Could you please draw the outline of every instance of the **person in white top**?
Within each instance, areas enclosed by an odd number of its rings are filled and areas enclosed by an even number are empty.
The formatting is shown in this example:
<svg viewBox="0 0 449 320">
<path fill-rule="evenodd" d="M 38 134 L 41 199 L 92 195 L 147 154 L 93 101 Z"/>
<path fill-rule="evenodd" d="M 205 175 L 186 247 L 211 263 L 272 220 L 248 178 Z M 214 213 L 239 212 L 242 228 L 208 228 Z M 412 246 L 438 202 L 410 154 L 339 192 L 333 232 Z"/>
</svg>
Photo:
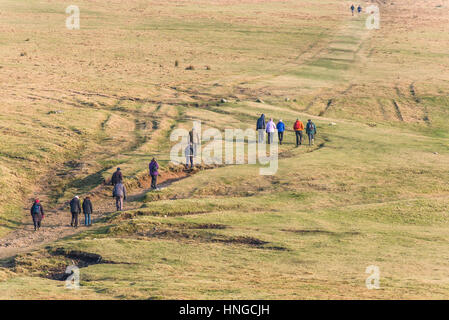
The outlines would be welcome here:
<svg viewBox="0 0 449 320">
<path fill-rule="evenodd" d="M 267 143 L 270 144 L 273 142 L 273 138 L 275 130 L 276 130 L 276 126 L 272 118 L 271 117 L 269 121 L 266 125 L 266 131 L 268 135 L 267 139 Z"/>
</svg>

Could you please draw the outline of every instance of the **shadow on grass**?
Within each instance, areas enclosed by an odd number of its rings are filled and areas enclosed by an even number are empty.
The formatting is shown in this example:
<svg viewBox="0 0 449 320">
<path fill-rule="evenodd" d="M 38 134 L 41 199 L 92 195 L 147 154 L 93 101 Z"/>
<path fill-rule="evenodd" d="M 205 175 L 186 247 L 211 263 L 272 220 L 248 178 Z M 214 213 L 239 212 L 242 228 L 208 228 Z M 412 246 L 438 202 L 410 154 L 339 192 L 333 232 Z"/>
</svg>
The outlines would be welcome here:
<svg viewBox="0 0 449 320">
<path fill-rule="evenodd" d="M 22 222 L 20 221 L 13 220 L 2 217 L 0 219 L 0 226 L 1 228 L 5 228 L 13 230 L 22 225 Z M 31 220 L 31 217 L 30 218 Z"/>
<path fill-rule="evenodd" d="M 103 175 L 104 171 L 105 172 L 110 168 L 104 168 L 81 179 L 76 179 L 67 184 L 67 189 L 69 189 L 73 188 L 79 191 L 77 192 L 79 193 L 85 193 L 93 189 L 100 184 L 104 182 Z"/>
</svg>

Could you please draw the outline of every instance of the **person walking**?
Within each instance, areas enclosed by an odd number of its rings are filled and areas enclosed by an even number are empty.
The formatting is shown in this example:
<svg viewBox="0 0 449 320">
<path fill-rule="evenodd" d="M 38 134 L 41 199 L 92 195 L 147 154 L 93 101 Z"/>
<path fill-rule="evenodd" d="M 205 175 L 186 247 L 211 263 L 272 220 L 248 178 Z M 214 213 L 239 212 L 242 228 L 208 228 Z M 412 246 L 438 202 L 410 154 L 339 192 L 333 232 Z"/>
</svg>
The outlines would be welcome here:
<svg viewBox="0 0 449 320">
<path fill-rule="evenodd" d="M 126 200 L 126 189 L 122 182 L 119 182 L 114 186 L 113 195 L 116 201 L 116 205 L 117 211 L 122 211 L 123 209 L 123 201 Z"/>
<path fill-rule="evenodd" d="M 116 171 L 113 174 L 111 180 L 111 184 L 115 186 L 117 183 L 122 182 L 123 182 L 123 176 L 120 168 L 118 167 Z"/>
<path fill-rule="evenodd" d="M 82 209 L 84 214 L 85 220 L 84 222 L 85 226 L 90 226 L 92 225 L 91 220 L 91 215 L 93 212 L 92 202 L 91 201 L 89 196 L 86 196 L 84 200 L 82 205 Z"/>
<path fill-rule="evenodd" d="M 257 119 L 256 129 L 258 132 L 258 142 L 261 143 L 264 141 L 265 122 L 265 115 L 263 114 L 261 114 L 261 117 Z"/>
<path fill-rule="evenodd" d="M 41 226 L 41 222 L 44 217 L 44 211 L 39 199 L 36 198 L 30 210 L 34 226 L 34 231 L 38 231 L 39 230 Z"/>
<path fill-rule="evenodd" d="M 270 144 L 273 142 L 273 136 L 276 129 L 276 126 L 272 118 L 271 117 L 269 121 L 266 125 L 267 139 L 267 143 Z"/>
<path fill-rule="evenodd" d="M 352 16 L 354 16 L 354 13 L 355 7 L 353 3 L 350 8 L 352 13 Z"/>
<path fill-rule="evenodd" d="M 81 212 L 81 208 L 80 201 L 78 196 L 75 196 L 70 202 L 70 208 L 72 216 L 71 225 L 72 227 L 77 228 L 78 226 L 78 217 Z"/>
<path fill-rule="evenodd" d="M 199 129 L 192 128 L 191 132 L 190 130 L 189 133 L 189 141 L 192 145 L 194 152 L 194 156 L 197 152 L 198 147 L 200 144 L 200 138 L 198 132 L 197 132 Z"/>
<path fill-rule="evenodd" d="M 293 128 L 295 132 L 296 138 L 296 147 L 303 144 L 302 143 L 303 136 L 304 124 L 300 120 L 298 117 L 296 121 L 294 124 Z"/>
<path fill-rule="evenodd" d="M 309 142 L 309 146 L 314 144 L 314 140 L 316 133 L 316 125 L 311 121 L 313 120 L 309 119 L 306 126 L 306 133 L 308 136 Z"/>
<path fill-rule="evenodd" d="M 362 10 L 362 9 L 361 5 L 358 5 L 357 10 L 358 14 L 360 14 Z"/>
<path fill-rule="evenodd" d="M 278 134 L 279 144 L 282 145 L 283 138 L 285 129 L 285 125 L 282 120 L 283 119 L 280 119 L 276 126 L 277 130 L 278 130 Z"/>
<path fill-rule="evenodd" d="M 186 169 L 188 169 L 190 162 L 190 169 L 194 168 L 193 167 L 194 150 L 193 145 L 192 143 L 189 143 L 185 149 L 186 164 L 185 165 Z"/>
<path fill-rule="evenodd" d="M 159 166 L 155 158 L 153 158 L 149 165 L 149 171 L 151 178 L 151 187 L 153 190 L 157 189 L 157 182 L 158 172 Z"/>
</svg>

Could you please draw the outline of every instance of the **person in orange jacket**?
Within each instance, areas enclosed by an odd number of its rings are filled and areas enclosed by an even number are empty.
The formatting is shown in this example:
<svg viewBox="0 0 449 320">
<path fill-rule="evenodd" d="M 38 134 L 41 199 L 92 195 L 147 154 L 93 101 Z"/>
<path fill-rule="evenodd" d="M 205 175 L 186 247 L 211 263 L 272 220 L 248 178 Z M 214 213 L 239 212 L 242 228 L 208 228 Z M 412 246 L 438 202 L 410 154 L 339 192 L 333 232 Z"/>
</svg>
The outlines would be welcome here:
<svg viewBox="0 0 449 320">
<path fill-rule="evenodd" d="M 296 134 L 296 147 L 297 147 L 302 144 L 303 135 L 304 125 L 298 118 L 294 124 L 293 128 Z"/>
</svg>

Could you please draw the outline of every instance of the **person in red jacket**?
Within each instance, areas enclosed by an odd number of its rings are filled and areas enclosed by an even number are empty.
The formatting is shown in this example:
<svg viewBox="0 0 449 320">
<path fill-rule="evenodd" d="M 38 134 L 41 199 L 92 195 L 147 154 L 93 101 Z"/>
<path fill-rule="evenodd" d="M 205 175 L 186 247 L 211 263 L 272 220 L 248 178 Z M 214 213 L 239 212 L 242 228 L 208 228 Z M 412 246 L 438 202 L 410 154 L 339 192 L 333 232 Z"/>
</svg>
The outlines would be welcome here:
<svg viewBox="0 0 449 320">
<path fill-rule="evenodd" d="M 304 124 L 298 118 L 294 124 L 293 128 L 295 132 L 296 136 L 296 147 L 297 147 L 302 144 L 303 132 L 304 128 Z"/>
</svg>

